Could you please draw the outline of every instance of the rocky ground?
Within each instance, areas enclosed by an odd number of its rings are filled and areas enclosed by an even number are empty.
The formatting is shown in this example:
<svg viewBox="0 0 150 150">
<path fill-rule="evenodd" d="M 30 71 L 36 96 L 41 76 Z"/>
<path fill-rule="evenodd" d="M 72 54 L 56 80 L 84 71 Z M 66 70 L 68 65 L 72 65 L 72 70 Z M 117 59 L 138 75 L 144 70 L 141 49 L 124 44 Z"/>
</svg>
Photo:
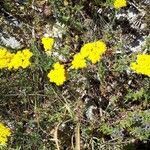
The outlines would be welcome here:
<svg viewBox="0 0 150 150">
<path fill-rule="evenodd" d="M 20 69 L 16 71 L 0 70 L 0 120 L 4 122 L 13 132 L 6 149 L 15 150 L 53 150 L 55 149 L 70 150 L 75 148 L 89 150 L 101 150 L 106 149 L 110 150 L 133 149 L 145 150 L 149 148 L 150 126 L 150 112 L 149 108 L 150 92 L 150 78 L 145 75 L 137 74 L 130 69 L 130 64 L 135 58 L 138 53 L 145 53 L 150 54 L 149 44 L 150 40 L 149 34 L 150 22 L 150 0 L 127 0 L 127 6 L 116 11 L 111 0 L 47 0 L 4 0 L 0 2 L 0 46 L 8 48 L 12 52 L 16 52 L 21 49 L 30 48 L 34 54 L 33 61 L 33 65 L 27 69 Z M 62 86 L 58 87 L 54 84 L 50 83 L 47 78 L 47 72 L 54 61 L 58 60 L 67 67 L 70 63 L 74 55 L 79 51 L 83 44 L 100 39 L 104 40 L 107 46 L 107 51 L 102 60 L 98 63 L 94 65 L 90 64 L 87 68 L 73 71 L 69 74 L 69 80 Z M 51 60 L 43 51 L 41 40 L 42 36 L 49 36 L 55 38 L 55 43 L 52 55 L 50 55 L 55 59 Z"/>
</svg>

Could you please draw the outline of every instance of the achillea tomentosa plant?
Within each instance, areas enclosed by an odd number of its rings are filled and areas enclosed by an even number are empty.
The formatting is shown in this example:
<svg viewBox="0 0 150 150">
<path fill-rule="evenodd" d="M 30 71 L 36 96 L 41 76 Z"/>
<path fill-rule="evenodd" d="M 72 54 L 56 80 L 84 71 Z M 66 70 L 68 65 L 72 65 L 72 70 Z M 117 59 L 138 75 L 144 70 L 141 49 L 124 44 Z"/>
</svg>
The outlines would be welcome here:
<svg viewBox="0 0 150 150">
<path fill-rule="evenodd" d="M 74 69 L 81 69 L 87 67 L 87 62 L 88 60 L 92 62 L 94 64 L 98 62 L 101 58 L 104 53 L 105 53 L 106 49 L 106 45 L 104 42 L 100 41 L 96 41 L 96 42 L 87 43 L 81 48 L 80 53 L 75 54 L 73 60 L 71 64 L 71 68 Z M 27 68 L 31 64 L 30 62 L 30 58 L 31 58 L 33 54 L 29 49 L 25 49 L 21 51 L 19 51 L 15 54 L 16 53 L 10 53 L 7 49 L 3 48 L 1 48 L 0 51 L 0 67 L 1 69 L 5 68 L 12 69 L 17 69 L 21 67 L 23 68 Z M 59 86 L 62 85 L 66 80 L 66 72 L 64 68 L 64 66 L 57 62 L 57 63 L 54 64 L 54 69 L 53 69 L 49 72 L 48 77 L 50 79 L 50 83 L 51 82 L 57 83 L 55 84 Z M 47 52 L 49 51 L 51 52 L 54 42 L 54 39 L 49 37 L 43 37 L 42 39 L 42 43 L 45 51 Z"/>
<path fill-rule="evenodd" d="M 0 146 L 5 146 L 7 144 L 8 138 L 11 134 L 11 132 L 9 128 L 4 126 L 1 122 L 0 124 Z"/>
<path fill-rule="evenodd" d="M 94 64 L 101 60 L 102 55 L 104 54 L 107 48 L 105 43 L 101 41 L 97 41 L 95 42 L 91 42 L 84 45 L 81 49 L 79 53 L 75 54 L 71 63 L 71 69 L 81 69 L 87 67 L 87 62 L 88 60 L 92 62 Z M 59 86 L 62 85 L 66 80 L 66 72 L 64 68 L 64 66 L 57 62 L 57 63 L 54 64 L 54 69 L 53 69 L 49 72 L 48 77 L 50 79 L 50 83 L 51 82 L 57 83 L 55 84 Z M 51 51 L 53 43 L 54 43 L 54 39 L 50 38 L 46 37 L 48 38 L 42 38 L 42 43 L 45 49 L 46 46 L 45 52 L 46 51 L 48 50 Z"/>
<path fill-rule="evenodd" d="M 94 64 L 101 60 L 102 55 L 104 54 L 107 48 L 105 43 L 100 40 L 99 41 L 87 43 L 84 45 L 82 47 L 79 53 L 75 54 L 71 63 L 71 69 L 81 69 L 87 67 L 87 61 L 91 61 Z M 21 51 L 19 51 L 15 54 L 16 53 L 10 53 L 7 49 L 3 48 L 1 48 L 0 51 L 0 67 L 1 69 L 5 68 L 12 69 L 18 69 L 19 67 L 26 68 L 31 64 L 30 62 L 30 58 L 31 58 L 33 54 L 29 49 L 25 49 Z M 130 64 L 131 69 L 138 73 L 139 73 L 150 76 L 150 55 L 142 54 L 141 54 L 137 56 L 137 61 Z M 48 77 L 50 79 L 50 83 L 51 82 L 57 83 L 55 84 L 59 86 L 62 85 L 66 80 L 66 72 L 64 68 L 64 65 L 62 65 L 58 62 L 53 65 L 54 67 L 54 69 L 53 69 L 49 72 Z M 43 37 L 42 39 L 42 43 L 45 51 L 51 51 L 52 48 L 54 43 L 54 39 L 49 37 Z"/>
</svg>

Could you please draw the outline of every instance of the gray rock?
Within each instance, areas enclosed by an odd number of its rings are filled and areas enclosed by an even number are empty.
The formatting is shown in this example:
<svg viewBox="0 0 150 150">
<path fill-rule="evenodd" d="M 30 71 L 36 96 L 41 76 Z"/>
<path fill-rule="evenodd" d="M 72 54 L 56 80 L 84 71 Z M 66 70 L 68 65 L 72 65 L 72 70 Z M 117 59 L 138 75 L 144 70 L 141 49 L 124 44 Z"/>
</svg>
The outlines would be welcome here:
<svg viewBox="0 0 150 150">
<path fill-rule="evenodd" d="M 0 44 L 2 45 L 6 45 L 4 46 L 9 47 L 13 49 L 20 49 L 21 48 L 21 44 L 16 38 L 12 36 L 6 37 L 1 33 L 0 34 Z"/>
</svg>

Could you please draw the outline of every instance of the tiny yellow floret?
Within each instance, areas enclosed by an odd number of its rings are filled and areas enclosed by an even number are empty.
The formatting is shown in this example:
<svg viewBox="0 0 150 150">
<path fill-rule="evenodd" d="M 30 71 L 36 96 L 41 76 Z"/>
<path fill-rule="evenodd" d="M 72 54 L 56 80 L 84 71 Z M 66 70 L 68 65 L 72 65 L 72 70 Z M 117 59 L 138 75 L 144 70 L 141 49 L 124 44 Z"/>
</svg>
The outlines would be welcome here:
<svg viewBox="0 0 150 150">
<path fill-rule="evenodd" d="M 51 51 L 54 43 L 54 39 L 49 37 L 43 37 L 42 39 L 42 43 L 45 51 Z"/>
<path fill-rule="evenodd" d="M 150 77 L 150 55 L 146 54 L 139 54 L 138 53 L 136 62 L 132 62 L 130 66 L 130 68 L 136 72 L 136 73 L 146 75 Z"/>
<path fill-rule="evenodd" d="M 66 80 L 66 72 L 64 68 L 64 65 L 62 65 L 58 62 L 53 65 L 53 69 L 48 73 L 48 77 L 50 80 L 50 82 L 52 82 L 56 84 L 58 86 L 62 85 Z"/>
<path fill-rule="evenodd" d="M 0 146 L 5 146 L 7 144 L 8 138 L 11 134 L 11 133 L 10 129 L 6 127 L 1 123 L 0 124 Z"/>
<path fill-rule="evenodd" d="M 118 9 L 124 7 L 128 6 L 127 5 L 127 4 L 126 0 L 115 0 L 114 3 L 114 8 Z"/>
</svg>

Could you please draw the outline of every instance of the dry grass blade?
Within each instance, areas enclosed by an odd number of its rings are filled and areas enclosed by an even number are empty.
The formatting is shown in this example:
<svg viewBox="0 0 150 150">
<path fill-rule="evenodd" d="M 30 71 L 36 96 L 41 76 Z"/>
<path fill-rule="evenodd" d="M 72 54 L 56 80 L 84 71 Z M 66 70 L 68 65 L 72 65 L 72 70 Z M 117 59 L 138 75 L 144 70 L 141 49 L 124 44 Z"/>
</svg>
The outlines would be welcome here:
<svg viewBox="0 0 150 150">
<path fill-rule="evenodd" d="M 76 140 L 75 143 L 76 141 L 75 150 L 81 150 L 80 143 L 80 123 L 78 122 L 76 127 L 75 130 L 75 138 Z"/>
<path fill-rule="evenodd" d="M 59 150 L 60 150 L 59 142 L 58 137 L 58 129 L 61 123 L 57 124 L 57 125 L 53 131 L 52 130 L 53 138 L 54 139 L 50 139 L 55 142 L 56 146 L 56 149 Z"/>
</svg>

